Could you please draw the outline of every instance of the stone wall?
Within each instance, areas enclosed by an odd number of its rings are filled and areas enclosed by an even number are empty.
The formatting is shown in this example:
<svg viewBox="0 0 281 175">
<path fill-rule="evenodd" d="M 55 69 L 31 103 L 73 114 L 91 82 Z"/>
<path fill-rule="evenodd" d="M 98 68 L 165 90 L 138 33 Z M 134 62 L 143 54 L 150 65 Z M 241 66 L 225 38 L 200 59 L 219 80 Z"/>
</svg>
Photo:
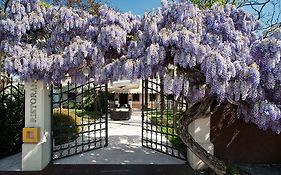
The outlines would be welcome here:
<svg viewBox="0 0 281 175">
<path fill-rule="evenodd" d="M 222 106 L 211 118 L 211 141 L 214 145 L 214 152 L 215 156 L 228 162 L 235 163 L 239 162 L 242 163 L 270 163 L 274 164 L 277 163 L 281 164 L 281 134 L 274 133 L 270 130 L 264 131 L 260 129 L 254 124 L 246 123 L 242 119 L 238 119 L 235 115 L 235 109 L 226 107 L 226 105 L 222 105 Z"/>
</svg>

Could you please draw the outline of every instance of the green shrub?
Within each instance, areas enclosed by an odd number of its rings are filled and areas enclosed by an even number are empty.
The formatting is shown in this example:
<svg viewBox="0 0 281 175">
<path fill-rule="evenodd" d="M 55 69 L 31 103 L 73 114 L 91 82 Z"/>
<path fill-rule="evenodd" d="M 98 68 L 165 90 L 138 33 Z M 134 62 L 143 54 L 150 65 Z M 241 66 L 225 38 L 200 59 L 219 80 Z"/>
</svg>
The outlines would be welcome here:
<svg viewBox="0 0 281 175">
<path fill-rule="evenodd" d="M 173 114 L 171 113 L 164 113 L 164 115 L 162 119 L 160 116 L 160 112 L 155 112 L 157 113 L 148 114 L 148 116 L 152 124 L 157 126 L 157 130 L 162 132 L 164 135 L 167 134 L 166 137 L 180 153 L 184 156 L 186 156 L 186 146 L 177 134 L 176 130 L 174 128 L 173 130 Z M 177 120 L 179 115 L 175 115 L 174 118 L 174 120 L 178 121 Z M 157 114 L 157 118 L 156 116 Z M 173 135 L 175 136 L 172 136 Z"/>
<path fill-rule="evenodd" d="M 173 127 L 174 126 L 169 124 L 173 122 L 172 121 L 168 121 L 167 118 L 163 117 L 162 119 L 160 116 L 159 114 L 159 116 L 155 117 L 157 116 L 152 116 L 151 119 L 150 118 L 152 124 L 155 125 L 160 125 L 169 127 Z"/>
<path fill-rule="evenodd" d="M 229 175 L 241 175 L 239 168 L 234 166 L 228 166 L 227 169 L 226 174 Z"/>
<path fill-rule="evenodd" d="M 102 114 L 104 114 L 108 111 L 106 111 L 107 107 L 107 103 L 106 98 L 107 100 L 108 93 L 102 92 L 103 91 L 96 93 L 94 93 L 90 92 L 86 93 L 83 99 L 83 109 L 86 111 L 91 111 L 98 112 Z"/>
<path fill-rule="evenodd" d="M 24 95 L 20 95 L 16 92 L 3 93 L 3 90 L 0 94 L 0 121 L 1 125 L 0 134 L 0 158 L 1 158 L 17 153 L 21 151 L 22 143 L 22 129 L 24 126 Z M 17 94 L 14 97 L 13 94 Z"/>
<path fill-rule="evenodd" d="M 68 102 L 64 102 L 62 105 L 63 108 L 76 109 L 74 108 L 79 109 L 81 108 L 81 102 L 70 101 Z"/>
<path fill-rule="evenodd" d="M 59 145 L 74 141 L 75 140 L 77 139 L 81 130 L 81 127 L 80 127 L 76 125 L 80 125 L 81 118 L 76 115 L 76 120 L 75 118 L 75 114 L 70 111 L 67 109 L 61 109 L 57 108 L 53 110 L 53 135 L 54 133 L 53 137 L 55 140 L 55 145 Z"/>
<path fill-rule="evenodd" d="M 76 113 L 77 116 L 82 117 L 83 117 L 86 122 L 88 119 L 95 121 L 93 120 L 95 120 L 99 119 L 101 116 L 100 112 L 98 111 L 87 111 L 80 109 L 71 109 L 69 110 L 73 113 Z"/>
</svg>

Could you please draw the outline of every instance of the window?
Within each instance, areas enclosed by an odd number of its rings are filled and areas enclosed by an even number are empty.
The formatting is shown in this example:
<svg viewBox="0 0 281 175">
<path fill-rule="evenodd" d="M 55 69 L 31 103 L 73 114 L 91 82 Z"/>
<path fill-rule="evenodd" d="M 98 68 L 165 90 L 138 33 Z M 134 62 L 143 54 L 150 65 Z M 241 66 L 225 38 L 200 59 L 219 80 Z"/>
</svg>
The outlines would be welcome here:
<svg viewBox="0 0 281 175">
<path fill-rule="evenodd" d="M 175 96 L 174 98 L 174 95 L 170 94 L 167 96 L 167 100 L 174 100 Z"/>
<path fill-rule="evenodd" d="M 156 94 L 150 94 L 150 101 L 155 101 L 156 99 Z"/>
<path fill-rule="evenodd" d="M 139 94 L 133 94 L 133 101 L 139 101 Z"/>
<path fill-rule="evenodd" d="M 115 94 L 114 93 L 110 93 L 108 96 L 108 100 L 110 101 L 114 101 L 114 98 Z"/>
</svg>

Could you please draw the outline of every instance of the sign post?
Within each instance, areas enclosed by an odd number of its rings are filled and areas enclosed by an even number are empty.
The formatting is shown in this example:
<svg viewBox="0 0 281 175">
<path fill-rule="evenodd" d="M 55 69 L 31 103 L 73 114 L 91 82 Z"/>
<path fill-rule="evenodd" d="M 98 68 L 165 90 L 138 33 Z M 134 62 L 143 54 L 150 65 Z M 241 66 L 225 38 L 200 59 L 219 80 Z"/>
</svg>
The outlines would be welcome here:
<svg viewBox="0 0 281 175">
<path fill-rule="evenodd" d="M 46 85 L 42 81 L 26 82 L 25 85 L 25 127 L 23 131 L 23 140 L 24 142 L 22 146 L 22 171 L 39 171 L 43 169 L 47 166 L 51 159 L 51 122 L 50 99 L 50 91 Z"/>
</svg>

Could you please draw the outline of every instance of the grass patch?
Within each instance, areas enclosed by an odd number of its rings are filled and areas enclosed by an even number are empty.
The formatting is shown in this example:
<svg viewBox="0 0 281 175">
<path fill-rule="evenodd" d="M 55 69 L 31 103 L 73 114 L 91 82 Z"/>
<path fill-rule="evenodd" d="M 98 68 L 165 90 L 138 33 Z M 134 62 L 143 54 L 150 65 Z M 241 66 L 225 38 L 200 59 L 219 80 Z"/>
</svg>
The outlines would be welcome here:
<svg viewBox="0 0 281 175">
<path fill-rule="evenodd" d="M 185 158 L 187 153 L 186 150 L 186 145 L 185 145 L 177 134 L 177 132 L 172 128 L 162 126 L 161 128 L 161 126 L 157 126 L 157 130 L 163 132 L 161 133 L 165 135 L 165 136 L 174 147 L 175 147 Z M 162 131 L 161 130 L 162 127 Z"/>
<path fill-rule="evenodd" d="M 173 112 L 172 110 L 166 111 L 166 109 L 163 113 L 163 118 L 170 120 L 173 120 L 174 116 L 173 117 Z M 153 111 L 148 111 L 147 113 L 148 117 L 155 117 L 160 118 L 161 114 L 161 112 L 159 111 L 151 110 Z M 176 112 L 175 115 L 175 119 L 176 121 L 179 120 L 181 112 Z"/>
<path fill-rule="evenodd" d="M 186 145 L 185 145 L 177 134 L 177 132 L 174 128 L 174 124 L 177 125 L 177 123 L 180 117 L 180 112 L 177 112 L 174 117 L 173 115 L 173 111 L 166 111 L 164 112 L 162 118 L 161 116 L 161 112 L 159 111 L 152 111 L 147 113 L 147 117 L 149 118 L 153 125 L 157 126 L 157 130 L 161 132 L 162 132 L 172 145 L 184 156 L 186 156 Z"/>
</svg>

